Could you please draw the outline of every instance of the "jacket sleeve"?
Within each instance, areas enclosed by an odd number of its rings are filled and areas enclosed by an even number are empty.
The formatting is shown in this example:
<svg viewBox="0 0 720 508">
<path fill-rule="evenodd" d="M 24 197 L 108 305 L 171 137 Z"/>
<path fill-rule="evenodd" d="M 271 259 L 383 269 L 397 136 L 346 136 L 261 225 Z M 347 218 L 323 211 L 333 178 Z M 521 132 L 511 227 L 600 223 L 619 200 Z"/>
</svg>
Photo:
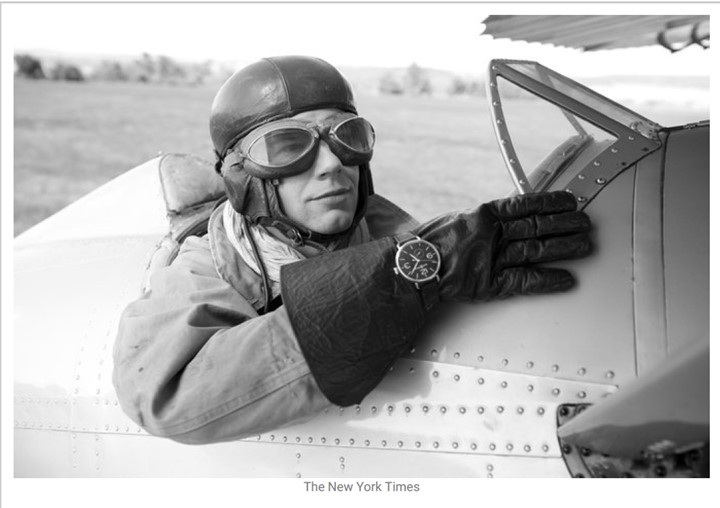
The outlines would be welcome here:
<svg viewBox="0 0 720 508">
<path fill-rule="evenodd" d="M 204 443 L 236 439 L 286 425 L 315 415 L 330 404 L 318 389 L 299 348 L 284 306 L 260 317 L 244 298 L 216 274 L 207 249 L 197 246 L 184 249 L 172 265 L 155 273 L 151 279 L 151 293 L 128 306 L 122 315 L 113 353 L 114 361 L 113 381 L 123 410 L 137 423 L 151 433 L 187 443 Z"/>
<path fill-rule="evenodd" d="M 284 266 L 281 271 L 283 301 L 302 352 L 320 389 L 332 403 L 343 406 L 359 403 L 382 379 L 399 356 L 410 347 L 424 322 L 426 313 L 416 287 L 393 273 L 395 248 L 392 237 L 379 240 Z"/>
</svg>

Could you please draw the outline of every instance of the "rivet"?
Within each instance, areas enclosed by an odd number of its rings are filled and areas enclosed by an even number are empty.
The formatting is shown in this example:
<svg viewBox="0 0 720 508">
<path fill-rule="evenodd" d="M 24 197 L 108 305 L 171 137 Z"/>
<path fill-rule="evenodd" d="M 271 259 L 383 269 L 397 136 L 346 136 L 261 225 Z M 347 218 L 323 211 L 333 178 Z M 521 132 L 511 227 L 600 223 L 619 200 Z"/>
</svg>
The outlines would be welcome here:
<svg viewBox="0 0 720 508">
<path fill-rule="evenodd" d="M 434 448 L 438 448 L 439 446 L 439 444 L 436 440 L 434 443 L 433 441 L 433 446 Z"/>
<path fill-rule="evenodd" d="M 484 382 L 484 377 L 483 379 L 482 377 L 478 379 L 478 384 L 482 385 L 483 383 L 484 385 L 485 380 Z"/>
<path fill-rule="evenodd" d="M 580 174 L 576 177 L 580 180 L 584 180 L 585 178 L 586 177 L 582 174 Z"/>
<path fill-rule="evenodd" d="M 518 407 L 517 409 L 517 413 L 519 414 L 523 414 L 524 412 L 524 408 L 522 407 Z"/>
<path fill-rule="evenodd" d="M 494 443 L 490 443 L 489 448 L 492 452 L 493 451 L 496 449 L 496 445 Z"/>
<path fill-rule="evenodd" d="M 298 435 L 296 438 L 296 443 L 300 443 L 301 441 L 301 439 Z M 261 436 L 258 436 L 258 440 L 259 438 Z"/>
<path fill-rule="evenodd" d="M 555 387 L 552 391 L 552 393 L 553 395 L 558 396 L 560 393 L 560 389 L 556 388 Z"/>
<path fill-rule="evenodd" d="M 578 393 L 578 397 L 582 399 L 586 398 L 587 395 L 585 391 L 581 391 Z"/>
<path fill-rule="evenodd" d="M 321 443 L 324 443 L 322 444 L 326 443 L 327 439 L 325 437 L 321 437 Z"/>
<path fill-rule="evenodd" d="M 477 361 L 479 362 L 483 362 L 484 361 L 484 357 L 481 355 L 477 357 Z"/>
<path fill-rule="evenodd" d="M 398 441 L 398 447 L 402 448 L 403 446 L 403 441 Z"/>
<path fill-rule="evenodd" d="M 512 451 L 514 447 L 511 443 L 509 443 L 506 445 L 506 449 L 509 451 Z"/>
<path fill-rule="evenodd" d="M 287 436 L 283 436 L 283 442 L 287 442 Z"/>
<path fill-rule="evenodd" d="M 633 136 L 628 136 L 628 140 L 633 141 L 635 140 L 635 137 Z"/>
<path fill-rule="evenodd" d="M 457 442 L 453 442 L 452 445 L 453 448 L 456 449 L 458 448 L 459 444 Z"/>
<path fill-rule="evenodd" d="M 441 406 L 440 410 L 442 414 L 446 413 L 447 409 L 445 406 Z"/>
<path fill-rule="evenodd" d="M 354 445 L 355 441 L 353 438 L 350 438 L 349 440 L 349 444 L 352 445 Z"/>
<path fill-rule="evenodd" d="M 476 450 L 477 448 L 477 444 L 472 442 L 470 446 L 472 450 Z"/>
<path fill-rule="evenodd" d="M 296 473 L 296 477 L 299 478 L 301 478 L 301 473 Z"/>
<path fill-rule="evenodd" d="M 534 362 L 530 361 L 528 362 L 527 362 L 526 366 L 529 370 L 530 369 L 534 367 Z"/>
<path fill-rule="evenodd" d="M 503 388 L 507 388 L 508 384 L 506 381 L 504 381 L 501 383 L 501 387 Z"/>
<path fill-rule="evenodd" d="M 613 371 L 607 371 L 605 375 L 606 378 L 610 379 L 614 378 L 615 374 Z"/>
<path fill-rule="evenodd" d="M 357 405 L 359 406 L 356 406 L 356 413 L 359 413 L 361 410 L 361 406 Z"/>
<path fill-rule="evenodd" d="M 432 375 L 434 376 L 432 377 L 437 377 L 439 376 L 439 372 L 437 371 L 433 371 Z"/>
<path fill-rule="evenodd" d="M 477 411 L 479 414 L 483 414 L 485 410 L 484 407 L 480 406 L 479 406 L 477 410 Z"/>
<path fill-rule="evenodd" d="M 336 445 L 339 445 L 340 443 L 340 439 L 338 438 L 337 437 L 334 441 Z"/>
<path fill-rule="evenodd" d="M 410 349 L 410 353 L 413 354 L 415 353 L 416 349 L 417 348 L 413 347 Z"/>
<path fill-rule="evenodd" d="M 502 361 L 502 365 L 505 366 L 507 366 L 509 364 L 509 360 L 507 359 L 503 359 Z"/>
<path fill-rule="evenodd" d="M 421 446 L 421 442 L 420 441 L 416 441 L 415 443 L 415 447 L 418 448 L 422 447 Z"/>
<path fill-rule="evenodd" d="M 525 445 L 524 448 L 525 451 L 529 453 L 531 450 L 531 446 L 529 445 Z"/>
<path fill-rule="evenodd" d="M 510 158 L 509 160 L 510 164 L 515 164 L 516 162 L 517 161 L 513 158 Z M 521 183 L 525 183 L 523 182 L 521 181 Z"/>
<path fill-rule="evenodd" d="M 376 406 L 372 406 L 371 408 L 371 412 L 374 413 L 378 412 L 377 411 L 377 407 Z"/>
<path fill-rule="evenodd" d="M 545 444 L 542 446 L 542 450 L 545 452 L 548 452 L 549 450 L 549 445 Z"/>
<path fill-rule="evenodd" d="M 496 122 L 498 125 L 502 125 L 503 123 L 502 119 L 497 119 Z"/>
<path fill-rule="evenodd" d="M 583 196 L 578 196 L 577 198 L 578 202 L 582 202 L 580 203 L 587 201 L 587 198 Z"/>
<path fill-rule="evenodd" d="M 557 364 L 553 364 L 555 365 L 552 365 L 551 369 L 554 373 L 555 372 L 559 371 L 559 366 Z"/>
<path fill-rule="evenodd" d="M 596 181 L 597 184 L 602 185 L 606 183 L 606 179 L 604 178 L 597 178 Z"/>
<path fill-rule="evenodd" d="M 584 375 L 586 374 L 586 370 L 585 368 L 582 368 L 578 369 L 577 373 L 580 375 Z"/>
<path fill-rule="evenodd" d="M 387 410 L 389 413 L 393 412 L 394 408 L 393 405 L 389 405 L 387 409 Z"/>
<path fill-rule="evenodd" d="M 431 355 L 433 356 L 437 356 L 438 352 L 436 349 L 432 349 L 434 350 L 431 350 Z"/>
<path fill-rule="evenodd" d="M 560 406 L 559 413 L 560 415 L 564 417 L 568 415 L 569 413 L 569 409 L 565 406 L 561 407 Z"/>
<path fill-rule="evenodd" d="M 491 66 L 491 68 L 493 71 L 497 71 L 498 69 L 499 68 L 495 65 Z"/>
<path fill-rule="evenodd" d="M 340 467 L 341 470 L 344 470 L 345 469 L 345 465 L 343 464 L 341 464 Z"/>
<path fill-rule="evenodd" d="M 460 379 L 460 376 L 456 374 L 455 376 L 454 374 L 454 379 L 457 383 Z"/>
<path fill-rule="evenodd" d="M 386 440 L 382 440 L 381 443 L 383 447 L 386 447 L 387 446 L 387 442 Z"/>
<path fill-rule="evenodd" d="M 406 414 L 407 413 L 411 412 L 411 407 L 409 406 L 405 406 L 404 411 L 405 409 Z"/>
<path fill-rule="evenodd" d="M 492 464 L 488 464 L 487 466 L 487 470 L 489 471 L 493 471 L 494 468 Z"/>
<path fill-rule="evenodd" d="M 365 440 L 365 446 L 370 446 L 370 442 L 369 440 Z"/>
<path fill-rule="evenodd" d="M 459 411 L 461 414 L 465 414 L 466 410 L 464 407 L 460 407 L 459 410 Z"/>
<path fill-rule="evenodd" d="M 500 105 L 499 101 L 494 101 L 492 102 L 493 106 L 498 106 Z"/>
<path fill-rule="evenodd" d="M 545 409 L 543 407 L 539 407 L 537 410 L 537 412 L 539 415 L 543 415 L 545 413 Z"/>
<path fill-rule="evenodd" d="M 498 406 L 497 408 L 497 412 L 499 413 L 503 413 L 504 409 L 504 407 L 502 406 Z"/>
<path fill-rule="evenodd" d="M 269 437 L 271 441 L 274 441 L 275 439 L 275 437 L 272 433 Z"/>
<path fill-rule="evenodd" d="M 414 368 L 410 367 L 412 368 L 409 368 L 409 373 L 413 374 L 414 372 Z"/>
<path fill-rule="evenodd" d="M 591 455 L 592 455 L 592 451 L 588 448 L 586 447 L 582 447 L 580 451 L 583 456 L 587 457 Z"/>
<path fill-rule="evenodd" d="M 665 477 L 667 474 L 667 468 L 663 465 L 657 465 L 654 470 L 655 474 L 659 477 Z"/>
<path fill-rule="evenodd" d="M 530 392 L 534 391 L 534 386 L 532 385 L 528 385 L 527 388 L 528 391 Z"/>
<path fill-rule="evenodd" d="M 424 404 L 422 408 L 423 412 L 427 413 L 429 410 L 429 406 Z"/>
<path fill-rule="evenodd" d="M 612 153 L 618 153 L 618 149 L 614 147 L 612 147 L 611 150 Z"/>
<path fill-rule="evenodd" d="M 492 473 L 488 473 L 487 476 L 487 478 L 493 478 L 493 474 Z"/>
<path fill-rule="evenodd" d="M 488 85 L 492 88 L 496 88 L 494 87 L 496 86 L 494 82 L 492 82 Z"/>
<path fill-rule="evenodd" d="M 299 453 L 297 453 L 296 456 L 297 459 L 300 459 L 301 458 L 301 454 Z"/>
<path fill-rule="evenodd" d="M 567 455 L 568 453 L 569 455 L 572 451 L 572 447 L 570 445 L 564 444 L 566 445 L 562 445 L 562 452 Z"/>
<path fill-rule="evenodd" d="M 453 356 L 455 359 L 459 359 L 460 358 L 460 354 L 459 352 L 455 352 Z"/>
<path fill-rule="evenodd" d="M 594 161 L 593 165 L 596 167 L 598 167 L 602 164 L 598 161 Z"/>
<path fill-rule="evenodd" d="M 508 141 L 507 139 L 501 139 L 501 144 L 503 145 L 507 145 Z"/>
</svg>

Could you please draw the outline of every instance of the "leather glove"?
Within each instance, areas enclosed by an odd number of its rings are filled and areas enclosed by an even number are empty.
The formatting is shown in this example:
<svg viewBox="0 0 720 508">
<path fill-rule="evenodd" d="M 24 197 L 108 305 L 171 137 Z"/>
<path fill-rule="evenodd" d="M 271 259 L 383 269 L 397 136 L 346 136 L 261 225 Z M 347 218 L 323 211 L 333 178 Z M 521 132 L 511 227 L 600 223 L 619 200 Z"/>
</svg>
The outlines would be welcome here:
<svg viewBox="0 0 720 508">
<path fill-rule="evenodd" d="M 441 301 L 487 300 L 521 294 L 549 293 L 566 290 L 573 286 L 574 278 L 566 269 L 539 267 L 535 264 L 586 256 L 592 248 L 588 232 L 591 225 L 589 218 L 585 213 L 577 210 L 576 200 L 569 192 L 556 192 L 520 195 L 487 203 L 470 212 L 445 215 L 419 226 L 413 233 L 437 246 L 441 255 L 439 294 Z"/>
</svg>

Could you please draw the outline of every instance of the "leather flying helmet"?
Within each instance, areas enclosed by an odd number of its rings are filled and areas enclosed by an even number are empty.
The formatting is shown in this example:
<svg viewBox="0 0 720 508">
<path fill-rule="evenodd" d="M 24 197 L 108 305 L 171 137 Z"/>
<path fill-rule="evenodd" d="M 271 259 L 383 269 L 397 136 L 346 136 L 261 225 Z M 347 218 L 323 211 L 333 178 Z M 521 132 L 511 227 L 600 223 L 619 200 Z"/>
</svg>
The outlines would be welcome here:
<svg viewBox="0 0 720 508">
<path fill-rule="evenodd" d="M 210 119 L 210 132 L 216 156 L 216 170 L 222 175 L 230 203 L 236 211 L 246 216 L 251 222 L 275 226 L 285 231 L 293 230 L 293 234 L 327 243 L 339 236 L 351 234 L 364 214 L 368 198 L 373 192 L 369 166 L 367 162 L 359 164 L 360 172 L 358 206 L 352 226 L 346 231 L 337 235 L 319 235 L 294 222 L 284 215 L 272 178 L 264 178 L 255 171 L 245 171 L 243 159 L 231 156 L 236 146 L 252 131 L 265 124 L 293 116 L 299 113 L 319 109 L 333 108 L 357 116 L 353 92 L 349 83 L 335 67 L 318 58 L 303 56 L 283 56 L 263 59 L 235 72 L 222 86 L 216 95 L 212 105 Z"/>
</svg>

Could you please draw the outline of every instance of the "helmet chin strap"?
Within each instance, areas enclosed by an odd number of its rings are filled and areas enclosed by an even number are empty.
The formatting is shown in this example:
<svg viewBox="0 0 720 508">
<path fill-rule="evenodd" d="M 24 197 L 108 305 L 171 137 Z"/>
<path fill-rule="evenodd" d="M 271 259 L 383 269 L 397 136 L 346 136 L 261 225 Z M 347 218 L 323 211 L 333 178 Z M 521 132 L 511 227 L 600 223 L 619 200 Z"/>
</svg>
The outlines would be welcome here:
<svg viewBox="0 0 720 508">
<path fill-rule="evenodd" d="M 278 231 L 295 246 L 310 245 L 325 251 L 345 247 L 364 214 L 365 203 L 359 204 L 352 223 L 346 230 L 332 234 L 319 233 L 289 218 L 284 213 L 277 188 L 280 182 L 276 179 L 266 181 L 266 189 L 268 193 L 272 193 L 274 206 L 269 207 L 272 216 L 260 219 L 259 223 L 264 226 L 273 228 Z"/>
</svg>

